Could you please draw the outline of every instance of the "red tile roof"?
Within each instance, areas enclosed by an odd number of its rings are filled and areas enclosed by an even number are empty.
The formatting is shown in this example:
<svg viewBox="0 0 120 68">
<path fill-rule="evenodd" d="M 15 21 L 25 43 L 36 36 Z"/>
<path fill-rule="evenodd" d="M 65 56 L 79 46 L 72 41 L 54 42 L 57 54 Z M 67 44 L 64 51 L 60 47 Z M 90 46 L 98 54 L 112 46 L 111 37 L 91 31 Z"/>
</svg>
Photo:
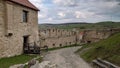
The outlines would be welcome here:
<svg viewBox="0 0 120 68">
<path fill-rule="evenodd" d="M 32 4 L 32 3 L 27 0 L 8 0 L 6 1 L 10 1 L 17 4 L 30 8 L 34 10 L 39 11 L 39 9 Z"/>
</svg>

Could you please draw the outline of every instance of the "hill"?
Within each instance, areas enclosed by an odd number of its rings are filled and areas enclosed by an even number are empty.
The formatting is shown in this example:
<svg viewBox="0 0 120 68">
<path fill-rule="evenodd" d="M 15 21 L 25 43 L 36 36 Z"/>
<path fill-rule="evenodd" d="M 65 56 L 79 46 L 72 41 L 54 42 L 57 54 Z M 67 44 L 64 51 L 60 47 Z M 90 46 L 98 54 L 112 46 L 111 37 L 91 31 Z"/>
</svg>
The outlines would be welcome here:
<svg viewBox="0 0 120 68">
<path fill-rule="evenodd" d="M 112 36 L 108 38 L 95 43 L 87 44 L 83 45 L 83 47 L 77 51 L 78 55 L 79 53 L 81 57 L 88 62 L 90 62 L 95 59 L 97 58 L 101 58 L 108 61 L 120 66 L 120 33 L 116 33 L 118 34 L 115 34 Z"/>
<path fill-rule="evenodd" d="M 40 24 L 39 27 L 42 28 L 52 28 L 50 27 L 54 28 L 65 29 L 71 29 L 75 28 L 84 29 L 99 29 L 103 28 L 101 29 L 108 28 L 119 28 L 120 26 L 120 22 L 116 22 L 106 21 L 105 22 L 91 23 L 87 23 L 83 22 L 82 24 L 82 22 L 78 23 L 71 23 L 57 24 Z"/>
</svg>

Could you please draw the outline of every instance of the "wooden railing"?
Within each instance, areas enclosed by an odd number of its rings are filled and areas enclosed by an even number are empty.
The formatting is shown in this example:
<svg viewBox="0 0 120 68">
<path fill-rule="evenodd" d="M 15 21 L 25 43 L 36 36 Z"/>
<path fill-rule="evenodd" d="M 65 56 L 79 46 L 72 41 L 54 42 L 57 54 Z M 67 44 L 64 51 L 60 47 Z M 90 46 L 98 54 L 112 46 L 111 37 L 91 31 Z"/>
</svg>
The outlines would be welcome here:
<svg viewBox="0 0 120 68">
<path fill-rule="evenodd" d="M 27 45 L 23 47 L 24 53 L 27 54 L 40 54 L 40 47 L 35 44 L 37 43 L 26 43 L 23 45 Z"/>
<path fill-rule="evenodd" d="M 25 45 L 23 48 L 25 54 L 40 54 L 41 51 L 48 51 L 48 46 L 41 47 L 39 46 L 34 42 L 32 43 L 27 43 L 23 44 Z"/>
<path fill-rule="evenodd" d="M 117 66 L 107 61 L 103 60 L 99 58 L 97 59 L 92 61 L 92 66 L 96 68 L 120 68 L 120 67 Z"/>
</svg>

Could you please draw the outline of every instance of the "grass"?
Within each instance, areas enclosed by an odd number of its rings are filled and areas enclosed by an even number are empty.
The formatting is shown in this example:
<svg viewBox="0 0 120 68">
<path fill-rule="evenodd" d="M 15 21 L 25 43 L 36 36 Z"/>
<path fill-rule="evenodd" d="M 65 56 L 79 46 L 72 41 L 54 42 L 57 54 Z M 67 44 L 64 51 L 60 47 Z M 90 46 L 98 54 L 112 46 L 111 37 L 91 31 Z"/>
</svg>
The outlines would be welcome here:
<svg viewBox="0 0 120 68">
<path fill-rule="evenodd" d="M 43 28 L 48 28 L 48 26 L 50 27 L 62 29 L 71 29 L 75 28 L 86 29 L 98 29 L 111 28 L 120 28 L 120 23 L 119 22 L 105 21 L 104 22 L 90 23 L 84 23 L 80 24 L 82 23 L 78 24 L 73 24 L 75 23 L 69 24 L 65 24 L 53 25 L 55 24 L 50 25 L 44 25 L 46 24 L 42 25 L 41 24 L 39 25 L 40 29 Z"/>
<path fill-rule="evenodd" d="M 39 57 L 35 60 L 39 61 L 40 64 L 43 60 L 43 57 L 37 56 Z M 24 68 L 28 68 L 28 65 L 25 65 Z"/>
<path fill-rule="evenodd" d="M 5 58 L 1 58 L 0 61 L 0 68 L 8 68 L 13 65 L 18 64 L 23 64 L 38 56 L 39 55 L 27 55 L 23 54 L 23 55 L 14 56 L 14 57 Z M 51 48 L 48 49 L 48 51 L 56 50 L 59 49 L 71 47 L 80 46 L 80 45 L 75 44 L 73 45 L 65 46 L 61 47 Z M 41 57 L 37 59 L 40 63 L 42 61 L 42 57 Z M 24 67 L 27 68 L 27 66 Z"/>
<path fill-rule="evenodd" d="M 93 60 L 97 58 L 101 58 L 108 61 L 120 66 L 120 33 L 118 33 L 114 35 L 108 38 L 109 39 L 102 40 L 98 42 L 89 44 L 85 44 L 82 48 L 77 51 L 83 59 L 87 61 L 87 62 L 91 62 Z M 81 53 L 79 52 L 84 51 Z"/>
<path fill-rule="evenodd" d="M 36 55 L 23 55 L 25 54 L 17 56 L 16 56 L 8 58 L 1 58 L 0 61 L 0 68 L 8 68 L 13 65 L 17 64 L 21 64 L 25 63 L 34 58 L 38 56 Z"/>
<path fill-rule="evenodd" d="M 37 60 L 39 61 L 40 64 L 43 60 L 43 57 L 39 57 Z"/>
</svg>

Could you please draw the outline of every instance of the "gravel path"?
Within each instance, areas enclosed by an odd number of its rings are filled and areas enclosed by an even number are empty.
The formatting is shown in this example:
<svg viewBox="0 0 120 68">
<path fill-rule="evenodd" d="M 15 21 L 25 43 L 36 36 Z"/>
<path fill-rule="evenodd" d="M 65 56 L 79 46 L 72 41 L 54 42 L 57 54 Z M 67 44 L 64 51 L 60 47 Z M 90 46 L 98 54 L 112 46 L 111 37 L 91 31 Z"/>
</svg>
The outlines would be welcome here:
<svg viewBox="0 0 120 68">
<path fill-rule="evenodd" d="M 53 51 L 49 52 L 46 56 L 45 54 L 44 60 L 46 61 L 50 61 L 52 64 L 56 64 L 57 66 L 57 68 L 91 68 L 84 60 L 75 54 L 74 53 L 76 50 L 80 48 L 81 47 L 74 47 L 70 48 L 67 48 Z"/>
</svg>

